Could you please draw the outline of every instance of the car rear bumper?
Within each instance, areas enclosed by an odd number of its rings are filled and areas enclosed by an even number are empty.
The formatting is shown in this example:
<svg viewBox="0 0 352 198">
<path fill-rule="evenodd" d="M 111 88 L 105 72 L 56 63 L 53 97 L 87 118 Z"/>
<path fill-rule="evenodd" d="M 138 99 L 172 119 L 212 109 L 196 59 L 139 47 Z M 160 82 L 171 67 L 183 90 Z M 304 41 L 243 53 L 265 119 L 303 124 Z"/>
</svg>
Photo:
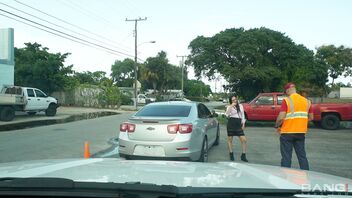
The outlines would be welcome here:
<svg viewBox="0 0 352 198">
<path fill-rule="evenodd" d="M 155 158 L 156 159 L 176 160 L 178 159 L 195 161 L 199 159 L 201 152 L 202 151 L 191 147 L 189 141 L 185 141 L 157 142 L 152 142 L 140 141 L 128 140 L 119 138 L 119 152 L 120 156 L 130 158 L 136 158 L 140 159 L 142 158 L 151 159 Z M 144 148 L 149 149 L 154 147 L 158 147 L 161 152 L 157 153 L 150 153 L 146 152 L 146 153 L 141 152 L 141 147 Z"/>
</svg>

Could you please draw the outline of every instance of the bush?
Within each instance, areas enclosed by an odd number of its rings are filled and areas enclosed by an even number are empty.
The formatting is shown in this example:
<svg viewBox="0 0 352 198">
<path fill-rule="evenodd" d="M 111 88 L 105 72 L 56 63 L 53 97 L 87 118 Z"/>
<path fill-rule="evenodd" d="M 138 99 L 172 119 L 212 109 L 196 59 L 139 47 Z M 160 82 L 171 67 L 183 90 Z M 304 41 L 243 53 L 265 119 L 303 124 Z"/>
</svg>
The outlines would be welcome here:
<svg viewBox="0 0 352 198">
<path fill-rule="evenodd" d="M 127 94 L 122 94 L 121 97 L 121 104 L 124 105 L 129 105 L 133 104 L 133 100 L 131 98 L 133 97 Z"/>
</svg>

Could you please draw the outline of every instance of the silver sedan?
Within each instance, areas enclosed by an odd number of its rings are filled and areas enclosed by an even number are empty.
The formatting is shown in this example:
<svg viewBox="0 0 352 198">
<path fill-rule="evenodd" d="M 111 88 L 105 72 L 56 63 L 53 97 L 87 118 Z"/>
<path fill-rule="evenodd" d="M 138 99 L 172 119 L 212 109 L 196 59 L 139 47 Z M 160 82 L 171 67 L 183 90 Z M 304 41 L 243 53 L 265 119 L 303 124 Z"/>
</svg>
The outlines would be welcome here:
<svg viewBox="0 0 352 198">
<path fill-rule="evenodd" d="M 119 144 L 119 155 L 126 158 L 151 158 L 172 160 L 177 159 L 207 162 L 208 158 L 208 149 L 213 145 L 218 145 L 220 132 L 219 125 L 215 113 L 211 113 L 205 105 L 197 102 L 171 101 L 167 102 L 158 102 L 149 104 L 145 106 L 125 122 L 120 125 Z"/>
</svg>

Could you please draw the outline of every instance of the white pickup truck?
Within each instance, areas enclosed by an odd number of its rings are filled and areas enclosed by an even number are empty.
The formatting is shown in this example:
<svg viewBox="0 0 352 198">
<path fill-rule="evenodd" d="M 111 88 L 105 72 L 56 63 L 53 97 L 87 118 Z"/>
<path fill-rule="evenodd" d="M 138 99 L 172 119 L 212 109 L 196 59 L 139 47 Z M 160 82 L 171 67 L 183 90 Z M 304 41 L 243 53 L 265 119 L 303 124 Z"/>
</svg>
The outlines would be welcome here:
<svg viewBox="0 0 352 198">
<path fill-rule="evenodd" d="M 140 104 L 147 104 L 151 102 L 155 102 L 157 100 L 154 98 L 150 98 L 148 97 L 144 94 L 138 94 L 137 99 L 137 103 Z"/>
<path fill-rule="evenodd" d="M 26 112 L 30 115 L 34 115 L 38 112 L 45 111 L 46 116 L 55 116 L 57 111 L 58 103 L 57 99 L 46 95 L 44 92 L 36 88 L 25 87 L 13 86 L 5 86 L 0 93 L 0 121 L 10 121 L 14 119 L 15 115 L 15 111 L 19 111 Z"/>
</svg>

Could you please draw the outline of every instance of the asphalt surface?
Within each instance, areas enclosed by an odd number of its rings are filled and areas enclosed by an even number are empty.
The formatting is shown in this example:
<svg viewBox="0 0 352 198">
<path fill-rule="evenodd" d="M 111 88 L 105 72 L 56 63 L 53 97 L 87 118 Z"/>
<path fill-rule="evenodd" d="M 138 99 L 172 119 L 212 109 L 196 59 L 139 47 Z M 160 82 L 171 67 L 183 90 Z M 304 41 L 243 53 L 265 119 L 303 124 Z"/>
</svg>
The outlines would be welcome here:
<svg viewBox="0 0 352 198">
<path fill-rule="evenodd" d="M 119 157 L 116 147 L 111 140 L 118 138 L 119 124 L 124 121 L 134 112 L 128 107 L 123 107 L 123 110 L 113 110 L 117 115 L 99 117 L 87 117 L 79 121 L 49 125 L 24 129 L 0 132 L 0 162 L 20 161 L 25 160 L 46 159 L 69 158 L 83 157 L 84 142 L 88 141 L 90 145 L 90 151 L 93 156 L 98 157 Z M 332 131 L 314 128 L 311 128 L 306 139 L 306 148 L 311 170 L 344 177 L 352 178 L 352 129 L 343 129 Z M 279 166 L 281 157 L 279 150 L 279 137 L 272 127 L 259 127 L 251 124 L 245 131 L 248 141 L 247 159 L 252 163 Z M 219 145 L 210 149 L 209 154 L 209 162 L 229 161 L 228 153 L 226 143 L 226 130 L 225 125 L 221 125 L 221 136 Z M 88 114 L 103 111 L 100 109 L 78 108 L 68 108 L 58 111 L 58 115 L 49 119 L 62 119 L 79 114 Z M 234 146 L 236 161 L 243 163 L 238 159 L 241 153 L 239 139 L 234 139 Z M 27 117 L 23 115 L 25 121 L 32 120 L 48 119 L 46 116 L 36 115 Z M 299 168 L 295 154 L 293 154 L 293 168 Z M 20 117 L 16 117 L 14 123 L 20 122 Z M 4 126 L 4 122 L 0 122 L 0 128 Z"/>
</svg>

